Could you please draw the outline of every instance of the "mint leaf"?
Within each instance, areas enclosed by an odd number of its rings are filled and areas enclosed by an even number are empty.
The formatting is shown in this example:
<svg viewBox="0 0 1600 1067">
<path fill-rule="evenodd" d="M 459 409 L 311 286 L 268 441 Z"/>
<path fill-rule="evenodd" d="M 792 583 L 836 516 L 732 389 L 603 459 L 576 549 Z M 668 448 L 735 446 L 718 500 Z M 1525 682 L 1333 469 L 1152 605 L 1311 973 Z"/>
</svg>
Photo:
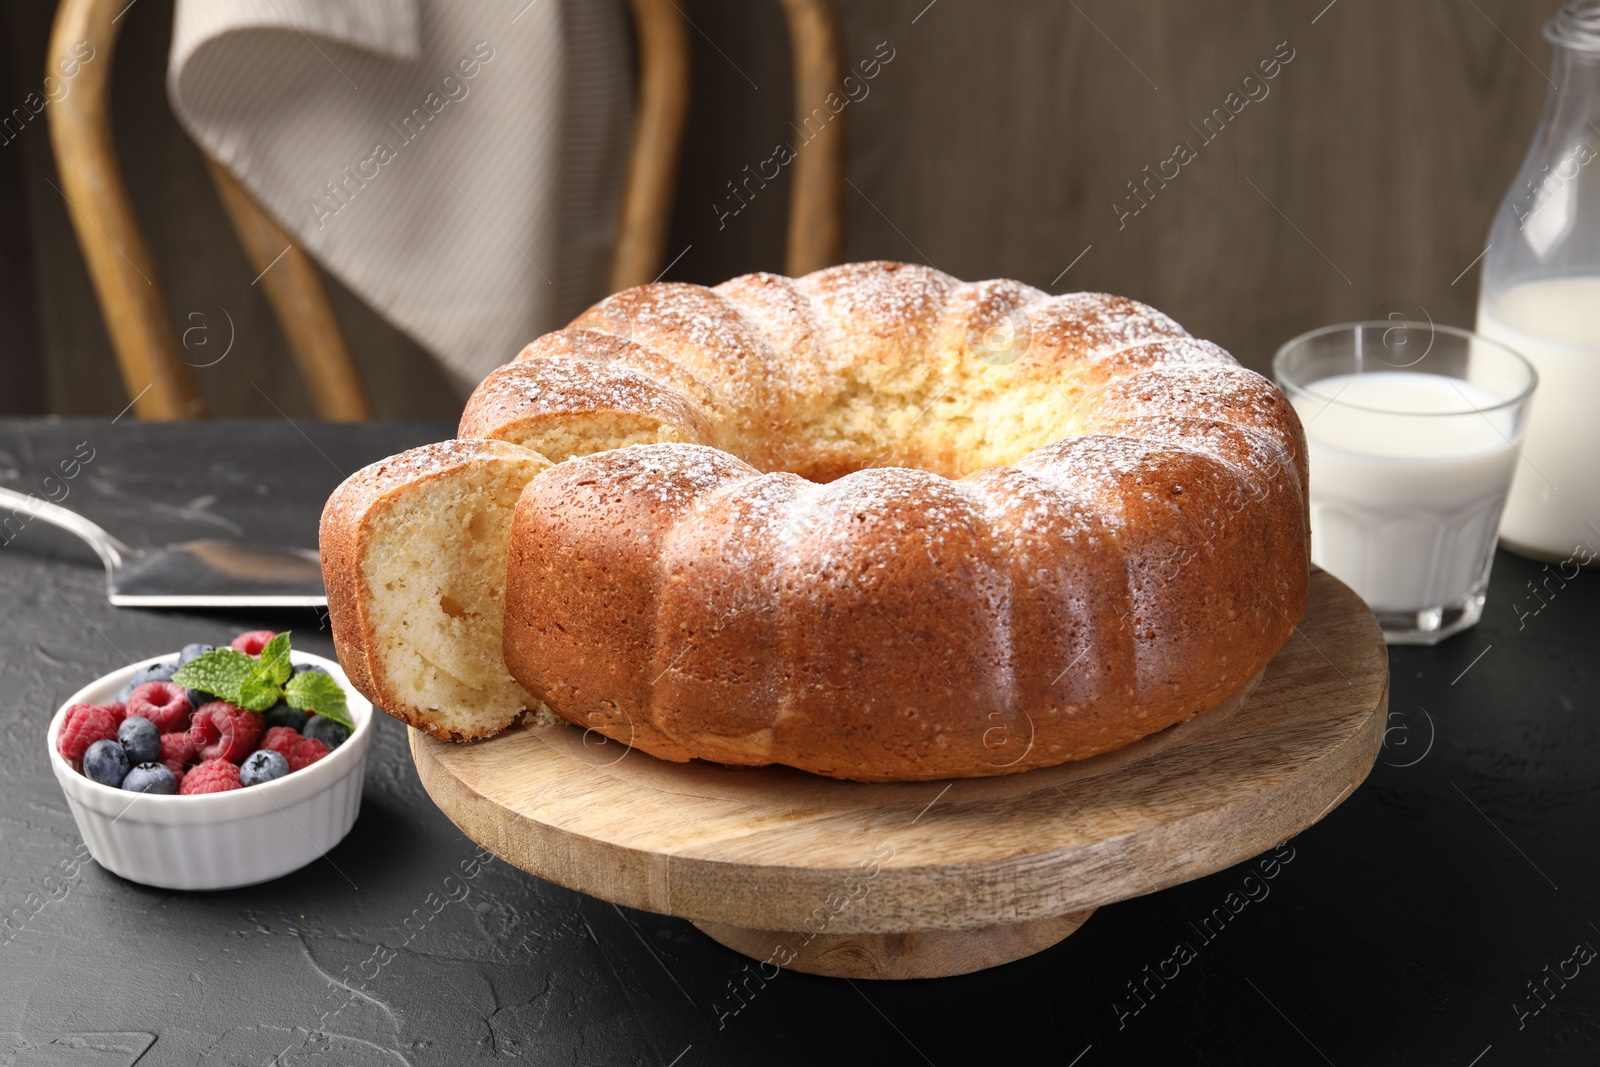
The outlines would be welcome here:
<svg viewBox="0 0 1600 1067">
<path fill-rule="evenodd" d="M 308 671 L 291 677 L 284 689 L 284 697 L 291 707 L 299 710 L 310 711 L 336 722 L 351 730 L 356 728 L 347 710 L 345 693 L 337 681 L 330 676 L 313 671 Z"/>
<path fill-rule="evenodd" d="M 240 687 L 237 698 L 231 701 L 240 708 L 260 712 L 264 712 L 272 707 L 280 700 L 282 689 L 257 675 L 245 680 Z"/>
<path fill-rule="evenodd" d="M 259 658 L 227 648 L 215 649 L 197 657 L 175 672 L 173 681 L 188 688 L 206 692 L 246 710 L 263 712 L 285 699 L 294 709 L 313 712 L 354 730 L 354 724 L 348 712 L 345 691 L 331 676 L 312 671 L 294 675 L 290 659 L 290 635 L 286 632 L 278 634 L 264 646 Z"/>
<path fill-rule="evenodd" d="M 229 648 L 220 648 L 203 653 L 178 669 L 173 676 L 173 681 L 188 688 L 198 690 L 237 704 L 241 695 L 241 687 L 259 671 L 261 666 L 256 658 Z"/>
<path fill-rule="evenodd" d="M 292 669 L 289 655 L 290 649 L 290 632 L 282 632 L 275 635 L 262 649 L 259 655 L 260 671 L 263 678 L 273 686 L 280 687 L 291 677 Z"/>
</svg>

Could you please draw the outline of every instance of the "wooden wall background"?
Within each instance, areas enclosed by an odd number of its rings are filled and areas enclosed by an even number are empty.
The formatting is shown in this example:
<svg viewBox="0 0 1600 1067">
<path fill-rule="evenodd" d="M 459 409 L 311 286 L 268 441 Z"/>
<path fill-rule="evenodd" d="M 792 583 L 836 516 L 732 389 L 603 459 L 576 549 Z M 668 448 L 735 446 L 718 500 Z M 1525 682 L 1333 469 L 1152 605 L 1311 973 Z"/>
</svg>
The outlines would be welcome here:
<svg viewBox="0 0 1600 1067">
<path fill-rule="evenodd" d="M 852 62 L 894 50 L 863 98 L 851 104 L 847 256 L 923 261 L 963 278 L 1011 276 L 1052 291 L 1102 288 L 1151 302 L 1260 370 L 1283 339 L 1315 326 L 1408 308 L 1443 322 L 1471 325 L 1477 285 L 1475 268 L 1453 282 L 1482 250 L 1491 215 L 1534 131 L 1545 94 L 1548 48 L 1539 33 L 1557 0 L 1216 0 L 1133 4 L 1107 0 L 843 0 L 846 52 Z M 171 2 L 146 0 L 130 10 L 116 68 L 118 137 L 134 200 L 149 231 L 180 330 L 226 306 L 238 330 L 233 354 L 201 377 L 215 412 L 275 416 L 252 382 L 297 417 L 310 409 L 275 326 L 215 201 L 196 151 L 171 117 L 162 86 Z M 727 188 L 791 134 L 790 70 L 777 0 L 679 0 L 695 27 L 695 95 L 668 255 L 684 252 L 667 277 L 706 283 L 782 264 L 787 177 L 769 183 L 735 216 L 719 219 Z M 126 401 L 54 180 L 42 120 L 0 151 L 0 411 L 114 414 Z M 335 285 L 335 300 L 383 417 L 454 417 L 460 406 L 425 353 Z M 51 3 L 5 0 L 0 82 L 17 102 L 38 82 Z M 1191 130 L 1284 41 L 1294 57 L 1209 145 Z M 1120 221 L 1113 206 L 1183 139 L 1198 153 L 1137 215 Z"/>
</svg>

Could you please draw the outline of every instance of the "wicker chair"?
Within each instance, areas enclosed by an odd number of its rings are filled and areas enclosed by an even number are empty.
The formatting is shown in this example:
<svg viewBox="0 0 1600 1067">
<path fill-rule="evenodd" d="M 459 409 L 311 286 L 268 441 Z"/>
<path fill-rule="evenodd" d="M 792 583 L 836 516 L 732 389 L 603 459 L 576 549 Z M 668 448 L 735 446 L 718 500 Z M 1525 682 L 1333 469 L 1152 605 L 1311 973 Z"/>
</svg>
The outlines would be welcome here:
<svg viewBox="0 0 1600 1067">
<path fill-rule="evenodd" d="M 115 153 L 108 100 L 112 57 L 127 0 L 60 0 L 46 57 L 48 70 L 85 40 L 104 61 L 82 66 L 73 92 L 52 107 L 50 127 L 55 159 L 73 223 L 135 414 L 148 420 L 204 417 L 205 404 L 179 346 L 150 250 L 133 213 Z M 689 95 L 690 43 L 683 15 L 673 0 L 629 0 L 635 27 L 639 65 L 638 96 L 624 196 L 610 274 L 612 290 L 649 282 L 660 270 Z M 277 263 L 261 280 L 321 418 L 342 421 L 368 420 L 372 414 L 366 391 L 315 264 L 276 220 L 267 214 L 223 166 L 207 158 L 214 186 L 255 271 Z M 837 262 L 841 251 L 845 137 L 844 123 L 834 123 L 796 155 L 786 268 L 796 275 Z M 822 99 L 842 76 L 837 15 L 832 0 L 782 0 L 794 57 L 796 109 L 804 116 L 807 102 Z"/>
</svg>

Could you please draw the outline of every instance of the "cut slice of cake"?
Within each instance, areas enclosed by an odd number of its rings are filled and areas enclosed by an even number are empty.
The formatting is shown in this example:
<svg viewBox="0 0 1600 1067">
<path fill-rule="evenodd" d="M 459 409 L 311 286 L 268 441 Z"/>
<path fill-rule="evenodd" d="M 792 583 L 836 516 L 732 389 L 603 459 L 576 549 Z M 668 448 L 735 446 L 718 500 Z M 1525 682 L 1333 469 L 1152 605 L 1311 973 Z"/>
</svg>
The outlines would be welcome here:
<svg viewBox="0 0 1600 1067">
<path fill-rule="evenodd" d="M 552 464 L 541 453 L 499 440 L 455 440 L 419 447 L 369 466 L 347 479 L 331 496 L 321 517 L 320 548 L 331 623 L 339 660 L 356 688 L 389 714 L 443 739 L 487 737 L 515 723 L 525 710 L 542 707 L 508 673 L 501 654 L 507 539 L 514 508 L 525 484 Z"/>
</svg>

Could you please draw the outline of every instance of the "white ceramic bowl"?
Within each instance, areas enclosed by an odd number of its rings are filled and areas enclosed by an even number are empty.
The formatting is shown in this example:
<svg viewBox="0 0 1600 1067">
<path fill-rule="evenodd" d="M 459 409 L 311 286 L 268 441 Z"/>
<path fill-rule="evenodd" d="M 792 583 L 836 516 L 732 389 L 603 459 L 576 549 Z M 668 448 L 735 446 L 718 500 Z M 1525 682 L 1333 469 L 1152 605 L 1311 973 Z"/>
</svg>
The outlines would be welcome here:
<svg viewBox="0 0 1600 1067">
<path fill-rule="evenodd" d="M 46 735 L 50 761 L 85 843 L 96 862 L 124 878 L 151 886 L 185 890 L 221 889 L 259 883 L 285 875 L 317 859 L 344 839 L 358 815 L 367 753 L 373 729 L 371 705 L 352 687 L 337 662 L 309 654 L 291 653 L 292 662 L 315 664 L 327 670 L 344 688 L 354 730 L 343 744 L 315 763 L 270 782 L 221 793 L 186 796 L 135 793 L 94 782 L 76 770 L 57 750 L 57 737 L 70 705 L 112 703 L 122 685 L 144 666 L 177 661 L 177 653 L 151 658 L 104 676 L 72 695 L 53 717 Z"/>
</svg>

